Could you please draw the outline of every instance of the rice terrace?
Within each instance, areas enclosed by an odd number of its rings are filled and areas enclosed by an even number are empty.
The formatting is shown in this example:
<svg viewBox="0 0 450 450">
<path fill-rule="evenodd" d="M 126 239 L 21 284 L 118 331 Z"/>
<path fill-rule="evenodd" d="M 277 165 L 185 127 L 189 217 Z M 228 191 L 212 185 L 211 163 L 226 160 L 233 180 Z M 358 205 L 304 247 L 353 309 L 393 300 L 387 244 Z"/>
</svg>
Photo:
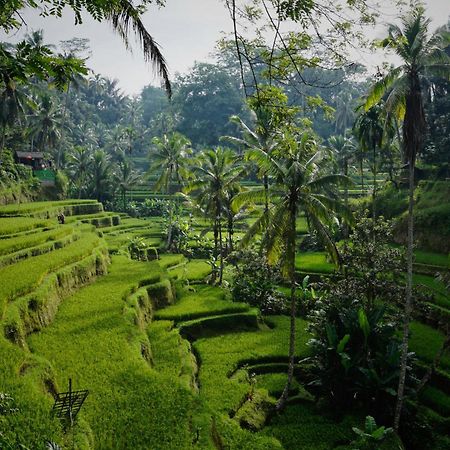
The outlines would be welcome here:
<svg viewBox="0 0 450 450">
<path fill-rule="evenodd" d="M 288 0 L 111 0 L 4 0 L 0 9 L 0 449 L 291 450 L 450 450 L 450 7 L 445 0 L 339 0 L 335 2 Z"/>
</svg>

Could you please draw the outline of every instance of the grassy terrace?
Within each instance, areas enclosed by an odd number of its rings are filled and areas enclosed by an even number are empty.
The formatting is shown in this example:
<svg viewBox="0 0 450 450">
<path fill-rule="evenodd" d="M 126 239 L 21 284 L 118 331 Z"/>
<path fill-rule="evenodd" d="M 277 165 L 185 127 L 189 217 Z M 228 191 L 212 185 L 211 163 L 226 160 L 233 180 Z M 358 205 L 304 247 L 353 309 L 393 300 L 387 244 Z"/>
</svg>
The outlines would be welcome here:
<svg viewBox="0 0 450 450">
<path fill-rule="evenodd" d="M 2 282 L 0 286 L 0 312 L 2 316 L 7 302 L 12 300 L 16 297 L 24 295 L 35 289 L 42 281 L 47 274 L 81 259 L 91 254 L 94 248 L 98 247 L 100 243 L 100 239 L 96 233 L 87 232 L 82 235 L 80 239 L 72 243 L 61 249 L 53 251 L 50 257 L 45 254 L 21 261 L 13 265 L 0 268 L 0 278 Z"/>
<path fill-rule="evenodd" d="M 289 319 L 282 315 L 261 320 L 259 312 L 245 304 L 231 302 L 226 291 L 203 283 L 212 268 L 206 260 L 189 260 L 179 254 L 161 254 L 159 261 L 145 262 L 131 261 L 123 252 L 131 238 L 140 237 L 149 245 L 159 246 L 162 242 L 161 218 L 153 218 L 149 220 L 122 218 L 120 224 L 102 228 L 105 237 L 101 238 L 90 226 L 76 224 L 81 220 L 112 218 L 115 214 L 94 212 L 72 216 L 64 227 L 35 217 L 0 218 L 0 230 L 9 230 L 0 241 L 0 258 L 9 258 L 9 266 L 0 267 L 0 297 L 3 312 L 9 303 L 7 317 L 18 302 L 16 298 L 39 288 L 48 275 L 84 258 L 106 242 L 110 248 L 121 252 L 113 257 L 109 273 L 65 298 L 51 324 L 27 337 L 28 352 L 0 336 L 0 385 L 16 399 L 22 413 L 7 419 L 10 430 L 19 429 L 23 443 L 34 448 L 42 448 L 46 439 L 77 448 L 227 449 L 293 449 L 323 450 L 335 448 L 350 449 L 346 445 L 353 437 L 352 426 L 361 425 L 363 418 L 350 415 L 337 419 L 320 410 L 298 379 L 293 383 L 293 401 L 283 414 L 267 419 L 265 411 L 274 404 L 285 383 L 289 326 Z M 51 391 L 65 390 L 69 376 L 74 380 L 75 388 L 89 389 L 90 393 L 73 435 L 62 433 L 60 424 L 49 415 L 52 403 Z M 431 364 L 445 337 L 443 333 L 416 321 L 412 327 L 411 349 L 423 364 Z M 324 252 L 300 252 L 296 259 L 296 269 L 301 272 L 327 275 L 336 269 Z M 443 415 L 448 414 L 449 398 L 442 377 L 433 381 L 421 396 L 421 402 Z M 436 290 L 436 303 L 448 308 L 441 285 L 431 276 L 416 274 L 415 282 Z M 306 321 L 298 319 L 297 359 L 308 356 Z M 439 258 L 429 252 L 417 252 L 416 260 L 424 264 L 445 267 L 446 255 Z M 51 254 L 30 253 L 64 240 L 60 248 L 51 248 Z M 450 355 L 447 351 L 442 358 L 441 370 L 450 372 Z M 306 231 L 306 221 L 301 216 L 296 224 L 300 236 Z M 160 300 L 176 286 L 176 303 L 171 300 Z M 10 237 L 18 223 L 22 227 L 20 236 Z M 197 224 L 198 231 L 209 224 L 200 219 Z M 28 254 L 27 259 L 15 260 L 15 255 Z M 398 448 L 391 442 L 379 449 Z"/>
<path fill-rule="evenodd" d="M 83 288 L 63 303 L 53 324 L 40 333 L 33 336 L 28 340 L 32 351 L 47 359 L 54 368 L 58 385 L 62 387 L 66 385 L 68 377 L 72 377 L 79 388 L 89 389 L 91 394 L 82 414 L 92 429 L 96 448 L 189 448 L 192 437 L 189 427 L 192 411 L 195 411 L 195 399 L 192 393 L 176 381 L 176 376 L 167 373 L 163 374 L 151 368 L 148 362 L 130 346 L 129 339 L 134 332 L 134 325 L 125 320 L 123 314 L 123 297 L 150 273 L 161 271 L 157 263 L 134 263 L 123 257 L 114 257 L 110 273 L 91 286 Z"/>
</svg>

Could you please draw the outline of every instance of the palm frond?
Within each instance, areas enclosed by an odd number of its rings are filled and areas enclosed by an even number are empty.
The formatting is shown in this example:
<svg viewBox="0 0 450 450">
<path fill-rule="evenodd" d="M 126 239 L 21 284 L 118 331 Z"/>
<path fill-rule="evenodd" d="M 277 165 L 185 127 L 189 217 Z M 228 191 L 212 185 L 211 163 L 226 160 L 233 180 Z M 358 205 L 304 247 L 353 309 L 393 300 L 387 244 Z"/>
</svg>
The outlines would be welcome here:
<svg viewBox="0 0 450 450">
<path fill-rule="evenodd" d="M 120 0 L 119 4 L 108 14 L 108 18 L 111 22 L 114 28 L 122 38 L 126 46 L 129 47 L 129 34 L 130 28 L 133 30 L 141 45 L 144 55 L 145 60 L 152 63 L 162 80 L 167 93 L 170 99 L 172 94 L 172 90 L 166 61 L 157 44 L 145 27 L 141 19 L 139 10 L 135 7 L 131 1 L 127 0 Z"/>
<path fill-rule="evenodd" d="M 367 111 L 379 102 L 385 94 L 391 87 L 394 83 L 402 74 L 403 69 L 401 66 L 396 68 L 391 69 L 389 73 L 380 80 L 375 83 L 372 87 L 368 95 L 364 104 L 365 111 Z"/>
</svg>

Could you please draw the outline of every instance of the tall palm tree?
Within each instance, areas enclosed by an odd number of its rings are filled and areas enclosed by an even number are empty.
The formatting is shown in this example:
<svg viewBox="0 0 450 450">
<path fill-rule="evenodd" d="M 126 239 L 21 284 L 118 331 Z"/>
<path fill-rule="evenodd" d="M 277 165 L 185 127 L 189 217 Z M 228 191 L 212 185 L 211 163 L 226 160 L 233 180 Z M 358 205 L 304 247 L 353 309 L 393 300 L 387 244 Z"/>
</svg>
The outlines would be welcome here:
<svg viewBox="0 0 450 450">
<path fill-rule="evenodd" d="M 336 97 L 335 127 L 335 132 L 347 136 L 347 129 L 350 128 L 355 116 L 354 112 L 353 103 L 353 98 L 349 92 L 343 92 Z"/>
<path fill-rule="evenodd" d="M 104 201 L 107 197 L 111 190 L 112 179 L 112 175 L 109 155 L 107 155 L 103 150 L 96 150 L 93 154 L 89 172 L 92 195 L 100 202 Z"/>
<path fill-rule="evenodd" d="M 49 95 L 44 95 L 42 98 L 37 111 L 29 117 L 30 123 L 30 127 L 29 132 L 35 142 L 38 149 L 43 152 L 51 150 L 55 148 L 61 136 L 61 130 L 63 122 L 63 117 L 61 109 Z M 55 162 L 58 169 L 60 166 L 60 160 L 58 156 Z"/>
<path fill-rule="evenodd" d="M 81 198 L 82 192 L 86 187 L 86 183 L 89 173 L 91 167 L 92 159 L 92 154 L 90 150 L 86 147 L 79 146 L 75 146 L 72 151 L 69 155 L 69 172 L 78 192 L 78 198 Z"/>
<path fill-rule="evenodd" d="M 188 174 L 187 165 L 188 157 L 192 152 L 190 147 L 191 143 L 187 137 L 178 132 L 174 132 L 169 135 L 165 134 L 160 138 L 155 136 L 152 141 L 154 147 L 149 153 L 149 157 L 151 165 L 146 175 L 149 175 L 155 171 L 159 172 L 159 177 L 156 182 L 155 186 L 155 190 L 159 190 L 169 192 L 169 186 L 175 180 L 180 186 Z M 173 203 L 169 203 L 169 220 L 166 246 L 170 249 L 172 241 Z"/>
<path fill-rule="evenodd" d="M 296 107 L 288 106 L 288 97 L 279 87 L 264 85 L 259 88 L 258 94 L 253 96 L 248 99 L 248 105 L 253 115 L 253 126 L 249 126 L 238 116 L 231 116 L 229 121 L 236 124 L 240 130 L 241 134 L 240 138 L 229 136 L 224 136 L 220 139 L 231 143 L 242 149 L 249 150 L 256 149 L 264 152 L 270 155 L 276 148 L 278 143 L 277 136 L 280 127 L 287 128 L 293 121 L 298 111 Z M 269 204 L 269 174 L 260 169 L 259 174 L 263 181 L 265 196 L 264 200 L 265 210 L 267 211 Z M 246 154 L 251 161 L 253 152 L 247 152 Z"/>
<path fill-rule="evenodd" d="M 348 210 L 336 199 L 331 190 L 339 184 L 347 184 L 348 178 L 342 175 L 324 175 L 324 169 L 328 162 L 325 152 L 319 149 L 314 135 L 308 130 L 298 136 L 283 135 L 283 150 L 269 155 L 260 149 L 252 150 L 254 159 L 272 176 L 274 182 L 270 188 L 272 204 L 250 228 L 242 240 L 242 245 L 246 245 L 252 237 L 259 233 L 264 232 L 263 242 L 266 247 L 268 262 L 273 263 L 280 261 L 285 276 L 289 281 L 291 289 L 290 298 L 290 327 L 288 376 L 286 385 L 280 398 L 277 403 L 277 409 L 283 409 L 292 383 L 295 361 L 296 322 L 297 308 L 295 267 L 296 247 L 296 219 L 300 211 L 304 212 L 310 225 L 323 240 L 333 259 L 338 263 L 339 257 L 337 248 L 333 242 L 329 230 L 337 212 L 349 220 Z M 263 189 L 244 192 L 236 197 L 235 204 L 261 200 L 264 196 Z"/>
<path fill-rule="evenodd" d="M 390 25 L 388 29 L 388 37 L 381 42 L 383 47 L 392 49 L 402 59 L 402 64 L 392 69 L 373 86 L 365 104 L 367 110 L 377 103 L 386 95 L 385 108 L 388 113 L 403 119 L 402 132 L 403 161 L 408 167 L 409 190 L 407 248 L 407 281 L 400 372 L 395 415 L 394 420 L 394 428 L 398 430 L 403 403 L 407 363 L 409 336 L 409 327 L 412 311 L 413 236 L 414 178 L 416 157 L 421 150 L 426 126 L 426 122 L 423 103 L 422 78 L 427 74 L 450 79 L 450 58 L 443 50 L 449 43 L 449 33 L 436 33 L 430 37 L 428 31 L 430 20 L 424 17 L 424 10 L 422 6 L 415 6 L 411 12 L 402 19 L 402 27 L 395 25 Z"/>
<path fill-rule="evenodd" d="M 377 177 L 377 153 L 381 150 L 384 134 L 384 124 L 383 109 L 381 105 L 373 105 L 370 109 L 358 108 L 359 114 L 354 125 L 354 130 L 363 151 L 367 152 L 371 151 L 373 183 L 372 192 L 372 207 L 373 219 L 375 222 L 376 216 L 375 218 L 376 211 L 375 202 L 377 186 L 376 175 Z"/>
<path fill-rule="evenodd" d="M 152 142 L 154 147 L 149 153 L 150 164 L 149 174 L 155 171 L 159 172 L 159 177 L 155 185 L 155 190 L 162 190 L 168 192 L 170 183 L 175 181 L 180 185 L 187 174 L 187 157 L 192 153 L 190 140 L 179 132 L 174 132 L 168 135 L 164 134 L 161 138 L 157 137 L 153 138 Z"/>
<path fill-rule="evenodd" d="M 337 135 L 335 136 L 331 136 L 328 140 L 328 146 L 334 154 L 339 168 L 344 176 L 348 177 L 349 164 L 355 156 L 355 146 L 353 140 L 342 135 Z M 345 186 L 344 191 L 344 204 L 348 209 L 348 186 Z M 348 236 L 348 227 L 345 222 L 343 232 L 346 239 Z"/>
<path fill-rule="evenodd" d="M 221 284 L 223 275 L 224 259 L 223 230 L 222 223 L 225 217 L 229 221 L 226 209 L 230 202 L 229 200 L 233 193 L 239 190 L 239 182 L 244 171 L 244 167 L 240 163 L 234 152 L 227 148 L 217 147 L 216 149 L 204 151 L 200 157 L 196 166 L 192 169 L 195 176 L 195 181 L 190 182 L 183 190 L 187 193 L 193 193 L 197 200 L 197 203 L 205 214 L 211 218 L 213 224 L 214 244 L 214 255 L 217 261 L 220 259 L 220 263 L 218 277 L 218 283 Z"/>
<path fill-rule="evenodd" d="M 123 205 L 124 211 L 126 208 L 126 191 L 130 189 L 133 185 L 137 184 L 140 178 L 139 174 L 133 170 L 132 162 L 129 158 L 124 157 L 119 160 L 117 165 L 117 169 L 115 174 L 115 178 L 120 191 L 122 196 Z"/>
</svg>

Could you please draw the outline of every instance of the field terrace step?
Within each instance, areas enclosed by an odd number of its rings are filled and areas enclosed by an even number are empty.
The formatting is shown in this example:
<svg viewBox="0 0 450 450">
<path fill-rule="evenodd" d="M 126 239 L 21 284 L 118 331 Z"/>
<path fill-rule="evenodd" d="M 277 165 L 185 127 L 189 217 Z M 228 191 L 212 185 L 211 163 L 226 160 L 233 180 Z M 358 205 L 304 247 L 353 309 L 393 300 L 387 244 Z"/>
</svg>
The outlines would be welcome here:
<svg viewBox="0 0 450 450">
<path fill-rule="evenodd" d="M 191 427 L 198 420 L 193 418 L 197 405 L 192 392 L 178 382 L 178 374 L 160 373 L 151 367 L 151 349 L 144 353 L 140 344 L 149 341 L 144 335 L 137 336 L 137 327 L 124 304 L 139 290 L 137 286 L 145 287 L 147 282 L 162 276 L 157 262 L 148 263 L 134 262 L 123 256 L 113 258 L 109 274 L 101 278 L 95 283 L 82 289 L 64 301 L 53 323 L 40 333 L 30 336 L 29 345 L 33 352 L 48 360 L 55 369 L 58 386 L 64 385 L 68 377 L 75 377 L 78 386 L 89 389 L 91 395 L 83 408 L 83 422 L 89 424 L 96 448 L 190 448 L 195 435 Z M 204 434 L 209 432 L 206 424 Z"/>
<path fill-rule="evenodd" d="M 46 232 L 41 233 L 37 236 L 45 238 L 36 245 L 29 245 L 17 251 L 7 253 L 0 257 L 0 268 L 9 265 L 13 264 L 25 259 L 49 253 L 53 251 L 64 247 L 79 239 L 81 234 L 78 229 L 76 233 L 72 228 L 67 227 L 62 229 L 65 233 L 55 234 L 57 233 L 48 234 L 45 236 Z M 5 241 L 0 241 L 0 245 Z"/>
<path fill-rule="evenodd" d="M 103 205 L 95 200 L 63 200 L 65 201 L 41 202 L 37 202 L 18 204 L 13 204 L 4 206 L 0 206 L 0 217 L 26 216 L 31 217 L 48 219 L 57 217 L 57 215 L 62 213 L 66 216 L 102 213 L 103 211 Z"/>
<path fill-rule="evenodd" d="M 51 252 L 51 254 L 45 254 L 28 258 L 11 265 L 0 268 L 0 278 L 2 282 L 0 285 L 0 317 L 3 316 L 6 305 L 15 298 L 26 294 L 37 288 L 46 275 L 60 268 L 79 260 L 91 254 L 93 250 L 101 245 L 101 240 L 96 233 L 86 232 L 81 235 L 79 240 L 69 244 L 63 248 Z"/>
</svg>

